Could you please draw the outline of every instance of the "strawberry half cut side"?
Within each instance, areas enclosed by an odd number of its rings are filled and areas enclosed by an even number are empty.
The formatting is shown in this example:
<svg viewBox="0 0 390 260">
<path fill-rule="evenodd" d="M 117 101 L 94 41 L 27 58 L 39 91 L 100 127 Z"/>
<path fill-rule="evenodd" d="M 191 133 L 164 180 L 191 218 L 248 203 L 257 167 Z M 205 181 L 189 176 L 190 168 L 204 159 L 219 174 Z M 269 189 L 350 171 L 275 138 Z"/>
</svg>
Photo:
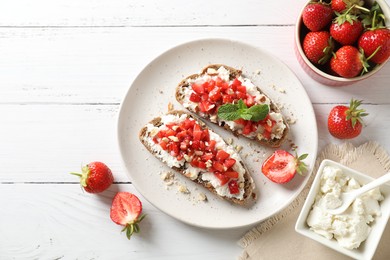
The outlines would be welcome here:
<svg viewBox="0 0 390 260">
<path fill-rule="evenodd" d="M 140 231 L 139 223 L 143 220 L 146 215 L 141 215 L 142 209 L 142 204 L 138 197 L 131 193 L 127 192 L 118 192 L 115 196 L 113 200 L 110 212 L 110 217 L 112 221 L 119 225 L 124 226 L 121 232 L 125 231 L 128 239 L 135 233 L 139 233 Z"/>
</svg>

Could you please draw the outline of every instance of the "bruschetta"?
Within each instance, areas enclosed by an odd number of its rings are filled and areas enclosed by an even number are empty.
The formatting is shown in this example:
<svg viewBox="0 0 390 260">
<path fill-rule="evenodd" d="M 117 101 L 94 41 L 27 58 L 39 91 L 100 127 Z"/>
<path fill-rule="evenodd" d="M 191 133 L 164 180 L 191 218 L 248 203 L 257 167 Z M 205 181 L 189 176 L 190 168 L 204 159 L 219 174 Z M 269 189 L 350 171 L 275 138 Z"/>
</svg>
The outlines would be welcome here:
<svg viewBox="0 0 390 260">
<path fill-rule="evenodd" d="M 253 180 L 236 150 L 225 142 L 222 137 L 210 129 L 201 121 L 195 118 L 187 112 L 174 110 L 154 119 L 148 123 L 140 130 L 139 139 L 149 152 L 171 168 L 220 197 L 236 204 L 244 205 L 253 197 L 252 194 L 255 186 Z"/>
<path fill-rule="evenodd" d="M 206 67 L 198 74 L 191 75 L 182 80 L 178 85 L 176 89 L 176 99 L 180 103 L 189 111 L 197 115 L 223 127 L 238 136 L 243 136 L 255 140 L 261 144 L 271 147 L 279 147 L 286 138 L 289 128 L 287 123 L 280 110 L 272 100 L 258 87 L 254 85 L 250 79 L 242 75 L 242 71 L 225 65 L 218 64 L 214 64 Z M 256 110 L 251 106 L 264 106 L 268 109 L 266 113 L 263 117 L 257 120 L 247 120 L 247 117 L 241 118 L 233 118 L 233 120 L 227 120 L 219 115 L 219 109 L 228 104 L 237 106 L 240 102 L 245 109 L 249 110 Z"/>
</svg>

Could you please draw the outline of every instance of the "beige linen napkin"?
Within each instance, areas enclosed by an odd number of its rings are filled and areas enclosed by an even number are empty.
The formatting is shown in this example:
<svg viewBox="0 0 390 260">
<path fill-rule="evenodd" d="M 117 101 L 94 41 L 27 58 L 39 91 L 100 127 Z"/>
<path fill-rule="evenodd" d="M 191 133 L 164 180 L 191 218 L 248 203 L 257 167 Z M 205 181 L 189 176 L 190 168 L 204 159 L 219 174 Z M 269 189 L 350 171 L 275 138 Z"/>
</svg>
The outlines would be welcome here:
<svg viewBox="0 0 390 260">
<path fill-rule="evenodd" d="M 239 245 L 245 249 L 239 259 L 244 260 L 291 259 L 306 259 L 327 260 L 350 259 L 341 254 L 295 232 L 295 224 L 318 168 L 323 159 L 328 159 L 336 161 L 376 178 L 382 175 L 390 170 L 390 157 L 384 149 L 378 144 L 374 142 L 369 142 L 357 147 L 349 143 L 338 145 L 330 144 L 320 153 L 317 159 L 311 176 L 305 188 L 293 203 L 287 208 L 281 212 L 260 224 L 251 230 L 239 241 Z M 390 225 L 387 225 L 375 255 L 373 259 L 390 259 L 390 247 L 388 244 L 390 241 Z"/>
</svg>

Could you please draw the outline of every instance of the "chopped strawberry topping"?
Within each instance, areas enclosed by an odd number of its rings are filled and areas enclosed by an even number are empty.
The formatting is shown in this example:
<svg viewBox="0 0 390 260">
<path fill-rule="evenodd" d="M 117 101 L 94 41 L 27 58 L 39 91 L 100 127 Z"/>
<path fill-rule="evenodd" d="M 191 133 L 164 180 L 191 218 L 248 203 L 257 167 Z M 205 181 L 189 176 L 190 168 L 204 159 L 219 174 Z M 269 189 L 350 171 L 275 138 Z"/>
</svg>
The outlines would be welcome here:
<svg viewBox="0 0 390 260">
<path fill-rule="evenodd" d="M 239 99 L 243 100 L 247 107 L 251 107 L 256 105 L 255 97 L 248 93 L 246 86 L 242 85 L 242 82 L 236 78 L 232 80 L 230 84 L 219 77 L 217 77 L 202 83 L 193 83 L 191 86 L 193 91 L 188 99 L 192 102 L 197 103 L 198 107 L 197 108 L 201 113 L 212 115 L 216 114 L 220 106 L 229 103 L 237 103 Z M 241 119 L 234 121 L 238 124 L 243 125 L 242 132 L 243 135 L 249 135 L 257 130 L 259 125 L 264 128 L 263 138 L 270 139 L 273 126 L 276 123 L 268 117 L 266 119 L 259 122 L 257 122 Z M 271 120 L 271 124 L 267 123 L 267 119 Z"/>
<path fill-rule="evenodd" d="M 192 166 L 211 172 L 220 180 L 221 185 L 223 185 L 239 178 L 239 174 L 231 168 L 235 165 L 236 160 L 232 158 L 229 153 L 216 147 L 217 141 L 210 139 L 210 134 L 208 129 L 201 126 L 193 119 L 186 119 L 180 123 L 171 123 L 160 129 L 153 139 L 155 143 L 160 145 L 162 149 L 166 151 L 180 161 L 184 159 Z"/>
</svg>

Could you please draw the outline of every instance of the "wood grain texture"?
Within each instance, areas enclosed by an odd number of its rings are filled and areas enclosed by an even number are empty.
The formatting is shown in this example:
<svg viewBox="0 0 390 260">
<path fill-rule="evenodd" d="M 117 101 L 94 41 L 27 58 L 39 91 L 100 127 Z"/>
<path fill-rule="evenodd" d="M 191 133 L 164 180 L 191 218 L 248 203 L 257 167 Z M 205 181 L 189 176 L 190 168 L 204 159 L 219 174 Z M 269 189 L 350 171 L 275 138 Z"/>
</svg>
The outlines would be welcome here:
<svg viewBox="0 0 390 260">
<path fill-rule="evenodd" d="M 183 26 L 246 25 L 276 25 L 293 24 L 299 11 L 307 1 L 303 0 L 296 1 L 286 9 L 284 1 L 264 1 L 248 0 L 243 2 L 239 1 L 225 1 L 221 0 L 213 1 L 204 0 L 194 1 L 186 1 L 185 5 L 181 0 L 164 0 L 158 1 L 148 0 L 144 1 L 124 0 L 96 0 L 72 1 L 60 0 L 56 1 L 44 0 L 38 0 L 33 2 L 26 0 L 0 2 L 0 26 L 99 26 L 168 26 L 172 25 Z"/>
<path fill-rule="evenodd" d="M 1 184 L 0 189 L 0 204 L 2 205 L 0 227 L 0 258 L 5 260 L 14 259 L 175 259 L 226 259 L 226 255 L 237 256 L 240 250 L 237 246 L 232 245 L 231 241 L 238 240 L 245 230 L 213 231 L 191 227 L 179 222 L 156 209 L 134 190 L 133 185 L 113 185 L 106 191 L 98 195 L 89 194 L 82 191 L 77 184 L 64 185 L 60 184 L 47 185 L 43 184 Z M 121 231 L 122 227 L 112 222 L 109 216 L 112 198 L 119 191 L 127 191 L 137 194 L 143 202 L 143 212 L 147 214 L 146 218 L 140 223 L 141 233 L 134 235 L 130 242 Z M 197 247 L 196 251 L 190 250 Z"/>
<path fill-rule="evenodd" d="M 353 85 L 342 87 L 331 87 L 323 85 L 315 81 L 306 74 L 296 59 L 293 40 L 294 27 L 255 27 L 209 27 L 179 28 L 175 27 L 163 28 L 15 28 L 0 28 L 1 47 L 0 52 L 0 66 L 2 70 L 0 74 L 1 90 L 0 103 L 91 103 L 108 103 L 115 104 L 120 103 L 128 88 L 139 72 L 151 61 L 157 56 L 167 50 L 181 43 L 202 38 L 226 38 L 249 43 L 262 49 L 274 55 L 287 64 L 298 77 L 306 89 L 313 103 L 334 103 L 347 102 L 352 96 L 374 104 L 390 104 L 387 97 L 389 85 L 390 63 L 386 66 L 373 77 Z"/>
</svg>

